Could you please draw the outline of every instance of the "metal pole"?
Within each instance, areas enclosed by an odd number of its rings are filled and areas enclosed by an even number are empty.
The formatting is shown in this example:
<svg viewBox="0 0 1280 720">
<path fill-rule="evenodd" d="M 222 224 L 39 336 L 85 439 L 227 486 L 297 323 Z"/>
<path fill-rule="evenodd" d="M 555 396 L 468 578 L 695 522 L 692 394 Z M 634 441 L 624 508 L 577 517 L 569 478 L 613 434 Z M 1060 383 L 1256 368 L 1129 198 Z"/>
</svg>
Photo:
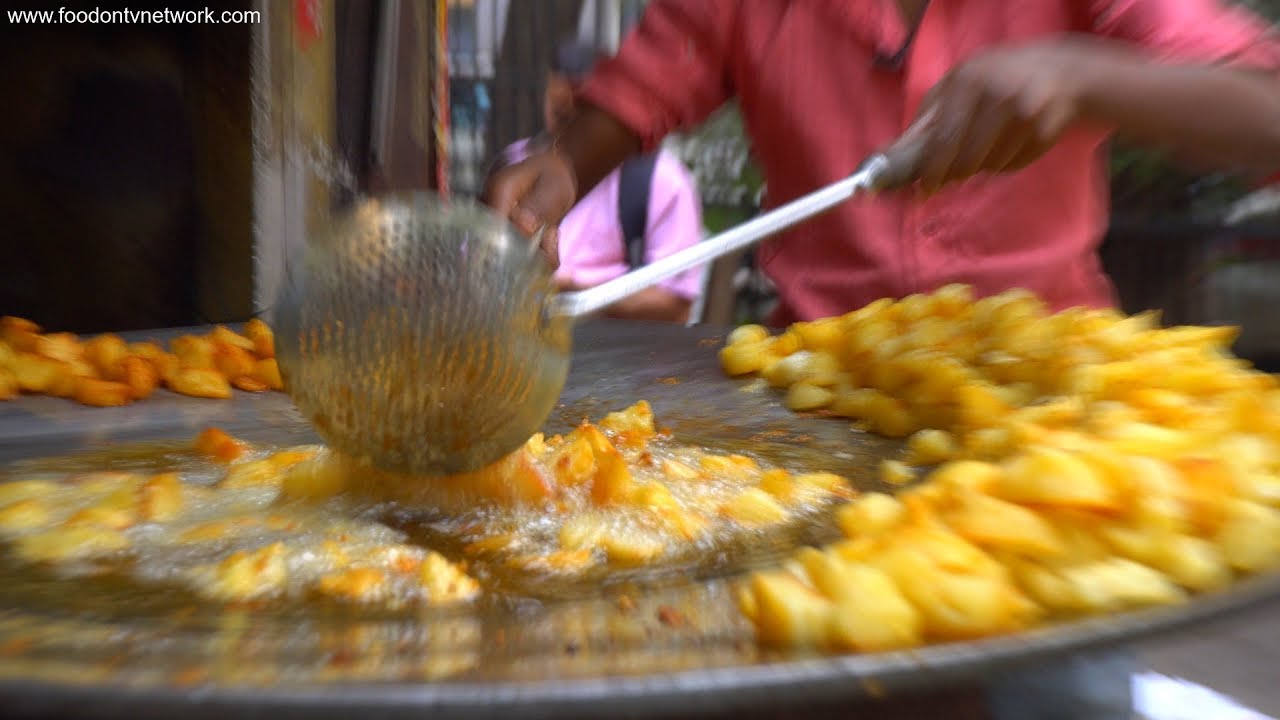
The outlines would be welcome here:
<svg viewBox="0 0 1280 720">
<path fill-rule="evenodd" d="M 435 0 L 436 9 L 435 26 L 436 33 L 432 43 L 435 49 L 433 66 L 435 71 L 433 101 L 432 106 L 433 112 L 437 192 L 446 197 L 450 191 L 449 144 L 450 120 L 450 89 L 448 39 L 448 4 L 446 0 Z"/>
<path fill-rule="evenodd" d="M 599 18 L 603 35 L 602 44 L 610 54 L 616 53 L 620 45 L 622 34 L 622 0 L 597 0 L 599 4 Z"/>
<path fill-rule="evenodd" d="M 336 105 L 333 0 L 256 0 L 263 21 L 255 29 L 252 88 L 254 151 L 254 302 L 268 319 L 283 280 L 287 259 L 327 225 L 336 188 L 354 186 L 350 171 L 336 151 Z"/>
</svg>

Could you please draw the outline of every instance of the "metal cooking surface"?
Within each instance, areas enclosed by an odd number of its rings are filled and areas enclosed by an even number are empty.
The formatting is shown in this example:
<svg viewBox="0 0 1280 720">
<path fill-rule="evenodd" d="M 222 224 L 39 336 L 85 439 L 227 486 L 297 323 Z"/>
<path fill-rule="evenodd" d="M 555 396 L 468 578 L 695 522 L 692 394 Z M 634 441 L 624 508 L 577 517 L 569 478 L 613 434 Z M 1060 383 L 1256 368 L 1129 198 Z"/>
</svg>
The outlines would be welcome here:
<svg viewBox="0 0 1280 720">
<path fill-rule="evenodd" d="M 434 611 L 328 616 L 298 608 L 262 613 L 195 604 L 179 612 L 158 603 L 111 604 L 112 587 L 77 581 L 77 593 L 33 574 L 30 581 L 0 583 L 0 693 L 8 711 L 74 711 L 77 716 L 267 716 L 346 717 L 354 710 L 371 717 L 419 716 L 428 709 L 473 717 L 499 716 L 517 708 L 521 718 L 747 711 L 938 685 L 1058 653 L 1129 640 L 1280 595 L 1280 577 L 1259 578 L 1184 606 L 1103 618 L 1001 639 L 931 647 L 912 652 L 833 658 L 767 656 L 754 648 L 749 625 L 737 614 L 727 578 L 708 578 L 650 586 L 605 589 L 598 597 L 548 604 L 495 600 L 474 611 Z M 782 408 L 774 391 L 722 376 L 716 359 L 721 330 L 600 322 L 580 326 L 569 383 L 549 430 L 564 430 L 585 416 L 596 418 L 642 399 L 652 402 L 657 419 L 686 440 L 731 444 L 808 469 L 834 471 L 869 487 L 876 459 L 897 451 L 897 444 L 851 430 L 844 421 L 799 417 Z M 78 452 L 114 443 L 157 440 L 186 441 L 211 424 L 256 443 L 289 444 L 317 441 L 282 394 L 237 394 L 232 401 L 200 400 L 158 391 L 152 398 L 127 408 L 85 408 L 57 398 L 33 397 L 0 404 L 0 463 Z M 634 610 L 619 605 L 620 592 L 636 600 Z M 142 338 L 176 333 L 142 333 Z"/>
</svg>

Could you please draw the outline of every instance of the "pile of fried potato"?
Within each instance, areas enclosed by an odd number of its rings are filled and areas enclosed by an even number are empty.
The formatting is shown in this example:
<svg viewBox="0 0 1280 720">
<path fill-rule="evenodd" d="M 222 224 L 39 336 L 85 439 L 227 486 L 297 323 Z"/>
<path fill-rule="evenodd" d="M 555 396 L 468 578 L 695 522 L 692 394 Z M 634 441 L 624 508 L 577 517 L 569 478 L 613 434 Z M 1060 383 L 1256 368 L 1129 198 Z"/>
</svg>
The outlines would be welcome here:
<svg viewBox="0 0 1280 720">
<path fill-rule="evenodd" d="M 273 330 L 256 318 L 245 325 L 243 335 L 221 325 L 204 336 L 186 335 L 171 340 L 167 349 L 158 342 L 126 342 L 116 334 L 103 334 L 84 341 L 72 333 L 44 333 L 39 326 L 26 319 L 6 316 L 0 319 L 0 401 L 25 393 L 44 394 L 73 399 L 88 406 L 122 406 L 149 397 L 158 386 L 191 397 L 230 399 L 233 388 L 253 392 L 284 389 L 275 357 Z"/>
<path fill-rule="evenodd" d="M 1238 577 L 1272 568 L 1280 561 L 1280 399 L 1276 378 L 1256 371 L 1228 351 L 1237 330 L 1223 327 L 1160 327 L 1154 313 L 1127 317 L 1114 311 L 1074 309 L 1052 314 L 1031 293 L 1012 291 L 975 301 L 965 286 L 948 286 L 935 293 L 873 303 L 847 315 L 794 325 L 776 337 L 757 326 L 738 328 L 721 351 L 722 366 L 732 376 L 756 374 L 785 391 L 788 408 L 850 418 L 868 430 L 907 439 L 904 459 L 884 461 L 881 479 L 908 486 L 894 494 L 869 492 L 838 510 L 843 539 L 821 549 L 802 549 L 785 568 L 754 574 L 742 589 L 741 605 L 766 645 L 876 651 L 1014 632 L 1048 620 L 1182 602 L 1192 593 L 1221 589 Z"/>
</svg>

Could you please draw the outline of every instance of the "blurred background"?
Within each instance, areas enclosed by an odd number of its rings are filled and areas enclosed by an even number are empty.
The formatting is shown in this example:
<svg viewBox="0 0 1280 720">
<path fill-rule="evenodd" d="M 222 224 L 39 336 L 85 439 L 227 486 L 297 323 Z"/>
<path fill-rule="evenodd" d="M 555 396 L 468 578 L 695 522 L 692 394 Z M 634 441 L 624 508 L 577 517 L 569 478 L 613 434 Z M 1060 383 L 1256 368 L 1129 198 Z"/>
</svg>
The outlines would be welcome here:
<svg viewBox="0 0 1280 720">
<path fill-rule="evenodd" d="M 473 196 L 499 149 L 540 130 L 545 73 L 557 44 L 572 36 L 615 49 L 644 9 L 645 0 L 430 0 L 247 0 L 218 6 L 259 11 L 258 21 L 237 25 L 3 25 L 0 32 L 0 175 L 0 211 L 4 217 L 0 277 L 0 313 L 24 315 L 51 328 L 87 332 L 242 320 L 268 311 L 289 250 L 306 229 L 309 182 L 315 180 L 334 196 L 370 190 L 426 187 Z M 1161 309 L 1167 323 L 1241 324 L 1238 352 L 1269 369 L 1280 368 L 1280 315 L 1268 311 L 1280 301 L 1280 177 L 1268 187 L 1186 169 L 1173 160 L 1119 144 L 1110 151 L 1115 216 L 1102 253 L 1128 311 Z M 756 213 L 763 187 L 734 108 L 727 107 L 696 133 L 669 140 L 697 178 L 707 233 L 723 229 Z M 757 320 L 771 308 L 770 288 L 745 256 L 720 263 L 710 275 L 703 322 L 734 323 Z M 1256 10 L 1280 22 L 1280 0 L 1246 0 Z"/>
</svg>

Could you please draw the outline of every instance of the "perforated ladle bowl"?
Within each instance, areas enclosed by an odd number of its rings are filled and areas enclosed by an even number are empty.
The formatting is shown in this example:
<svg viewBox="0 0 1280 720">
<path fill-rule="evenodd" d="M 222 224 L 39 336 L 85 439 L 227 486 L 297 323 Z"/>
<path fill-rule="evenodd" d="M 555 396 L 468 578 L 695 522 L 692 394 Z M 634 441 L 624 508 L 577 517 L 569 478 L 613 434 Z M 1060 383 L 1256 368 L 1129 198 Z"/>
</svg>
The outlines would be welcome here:
<svg viewBox="0 0 1280 720">
<path fill-rule="evenodd" d="M 552 411 L 568 374 L 572 319 L 592 314 L 660 281 L 746 247 L 778 231 L 834 207 L 860 191 L 877 189 L 901 181 L 893 164 L 878 154 L 867 161 L 857 173 L 721 234 L 599 286 L 576 293 L 555 294 L 549 266 L 530 241 L 487 208 L 468 201 L 443 201 L 426 192 L 363 201 L 335 220 L 329 233 L 310 242 L 301 258 L 289 266 L 276 320 L 278 358 L 286 389 L 300 410 L 334 448 L 391 471 L 421 475 L 455 474 L 476 470 L 515 450 L 540 428 Z"/>
<path fill-rule="evenodd" d="M 552 290 L 550 270 L 533 243 L 485 207 L 466 201 L 445 201 L 425 191 L 364 201 L 336 217 L 328 233 L 314 239 L 288 267 L 276 319 L 278 360 L 287 390 L 299 410 L 333 448 L 391 471 L 432 475 L 458 473 L 477 469 L 516 449 L 547 419 L 563 387 L 569 366 L 570 328 L 567 320 L 547 317 L 541 312 Z"/>
</svg>

